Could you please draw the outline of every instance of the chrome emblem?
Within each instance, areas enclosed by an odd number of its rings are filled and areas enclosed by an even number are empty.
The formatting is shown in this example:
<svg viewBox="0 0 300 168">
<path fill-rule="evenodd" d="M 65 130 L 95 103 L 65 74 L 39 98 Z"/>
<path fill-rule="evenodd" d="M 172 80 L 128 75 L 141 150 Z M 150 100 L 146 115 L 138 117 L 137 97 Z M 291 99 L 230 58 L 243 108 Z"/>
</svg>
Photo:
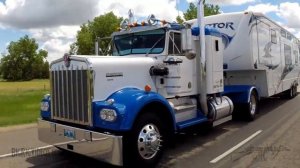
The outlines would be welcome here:
<svg viewBox="0 0 300 168">
<path fill-rule="evenodd" d="M 66 53 L 65 55 L 64 53 L 64 58 L 63 56 L 65 65 L 67 68 L 70 66 L 70 60 L 71 62 L 70 55 Z"/>
</svg>

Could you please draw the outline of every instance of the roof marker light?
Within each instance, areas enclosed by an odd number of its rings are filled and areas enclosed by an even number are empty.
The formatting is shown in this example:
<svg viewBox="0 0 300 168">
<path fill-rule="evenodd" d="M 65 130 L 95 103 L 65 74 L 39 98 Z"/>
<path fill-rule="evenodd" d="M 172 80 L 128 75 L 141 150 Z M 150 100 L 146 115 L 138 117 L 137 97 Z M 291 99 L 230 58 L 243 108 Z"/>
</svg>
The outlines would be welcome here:
<svg viewBox="0 0 300 168">
<path fill-rule="evenodd" d="M 144 89 L 146 92 L 150 92 L 151 90 L 151 86 L 149 85 L 145 85 L 145 88 Z"/>
</svg>

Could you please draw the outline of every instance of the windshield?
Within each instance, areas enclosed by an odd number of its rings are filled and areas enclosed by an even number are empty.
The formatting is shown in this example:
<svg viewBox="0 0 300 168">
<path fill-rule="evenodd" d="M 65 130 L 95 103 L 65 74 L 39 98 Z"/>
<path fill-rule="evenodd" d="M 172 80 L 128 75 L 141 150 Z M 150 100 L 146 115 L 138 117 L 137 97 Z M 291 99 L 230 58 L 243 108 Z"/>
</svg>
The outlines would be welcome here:
<svg viewBox="0 0 300 168">
<path fill-rule="evenodd" d="M 114 40 L 113 55 L 116 56 L 122 56 L 132 54 L 158 54 L 163 52 L 165 44 L 165 30 L 163 29 L 158 29 L 154 30 L 127 34 L 114 36 Z"/>
</svg>

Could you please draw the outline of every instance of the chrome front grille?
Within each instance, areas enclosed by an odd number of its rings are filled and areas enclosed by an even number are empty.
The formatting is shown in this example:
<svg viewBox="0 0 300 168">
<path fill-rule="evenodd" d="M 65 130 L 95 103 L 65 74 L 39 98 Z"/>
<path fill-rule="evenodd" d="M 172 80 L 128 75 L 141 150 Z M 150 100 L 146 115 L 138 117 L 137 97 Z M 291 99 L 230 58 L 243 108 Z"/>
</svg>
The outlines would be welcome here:
<svg viewBox="0 0 300 168">
<path fill-rule="evenodd" d="M 90 70 L 80 69 L 75 69 L 75 70 L 71 68 L 71 70 L 64 69 L 62 70 L 52 70 L 50 75 L 51 85 L 51 104 L 52 118 L 55 119 L 68 122 L 86 125 L 91 125 L 91 97 L 90 92 L 91 94 L 91 89 L 90 82 L 91 84 L 90 75 Z"/>
</svg>

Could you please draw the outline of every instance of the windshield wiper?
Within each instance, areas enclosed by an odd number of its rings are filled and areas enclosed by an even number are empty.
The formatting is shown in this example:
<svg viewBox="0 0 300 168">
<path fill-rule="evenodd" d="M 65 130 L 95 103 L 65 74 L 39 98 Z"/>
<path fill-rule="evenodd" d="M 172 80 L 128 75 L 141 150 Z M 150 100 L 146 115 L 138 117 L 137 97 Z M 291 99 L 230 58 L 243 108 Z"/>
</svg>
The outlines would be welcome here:
<svg viewBox="0 0 300 168">
<path fill-rule="evenodd" d="M 149 54 L 154 48 L 165 36 L 163 36 L 156 42 L 155 43 L 149 50 L 146 54 L 147 57 Z"/>
</svg>

